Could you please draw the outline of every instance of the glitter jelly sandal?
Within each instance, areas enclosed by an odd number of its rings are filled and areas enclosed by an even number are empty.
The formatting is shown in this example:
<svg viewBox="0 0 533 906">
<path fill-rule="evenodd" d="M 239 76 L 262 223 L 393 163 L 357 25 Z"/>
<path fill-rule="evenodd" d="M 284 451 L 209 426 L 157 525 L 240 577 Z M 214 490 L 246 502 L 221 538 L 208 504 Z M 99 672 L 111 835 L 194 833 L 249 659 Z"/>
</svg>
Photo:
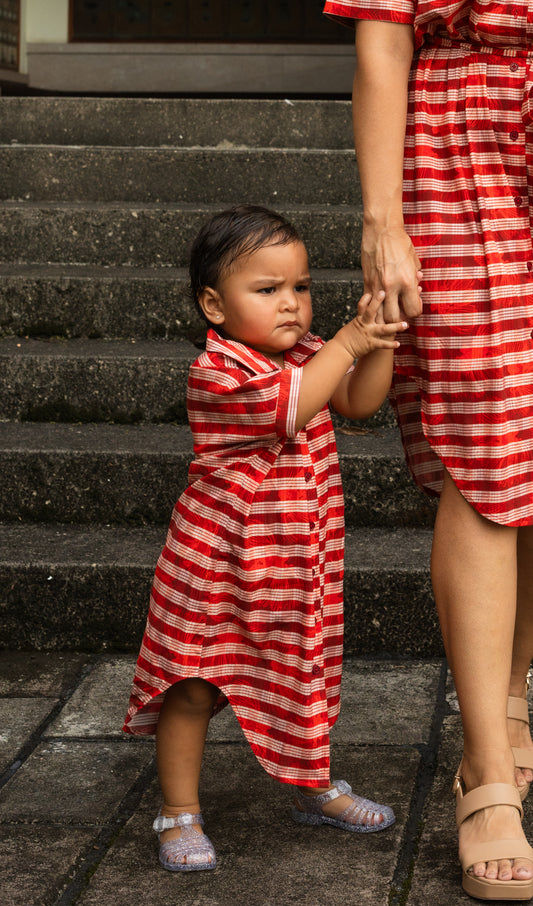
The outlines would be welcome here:
<svg viewBox="0 0 533 906">
<path fill-rule="evenodd" d="M 533 895 L 533 879 L 521 881 L 513 879 L 504 881 L 475 876 L 468 871 L 477 863 L 507 859 L 525 858 L 533 861 L 533 850 L 524 838 L 510 838 L 471 844 L 464 848 L 460 858 L 463 871 L 462 876 L 462 886 L 466 893 L 477 899 L 505 901 L 510 900 L 529 900 Z M 499 783 L 486 784 L 465 794 L 462 780 L 459 773 L 455 776 L 454 789 L 456 796 L 456 818 L 458 827 L 473 814 L 490 806 L 501 805 L 515 806 L 522 818 L 523 810 L 517 788 L 511 784 Z"/>
<path fill-rule="evenodd" d="M 195 829 L 193 825 L 204 825 L 201 814 L 193 814 L 185 812 L 175 817 L 166 817 L 159 814 L 153 824 L 153 829 L 159 836 L 161 832 L 176 827 L 181 827 L 180 837 L 160 843 L 159 856 L 159 862 L 166 869 L 170 871 L 189 871 L 215 869 L 216 865 L 216 856 L 214 848 L 209 838 Z"/>
<path fill-rule="evenodd" d="M 527 698 L 508 696 L 507 715 L 508 718 L 521 721 L 529 726 L 529 714 Z M 528 748 L 512 747 L 513 756 L 516 767 L 533 770 L 533 750 Z M 529 793 L 530 784 L 527 783 L 518 788 L 522 802 L 523 802 Z M 529 676 L 526 688 L 526 696 L 529 683 Z"/>
<path fill-rule="evenodd" d="M 390 807 L 381 805 L 353 794 L 351 788 L 347 782 L 342 780 L 333 781 L 333 788 L 327 792 L 314 796 L 309 796 L 296 789 L 295 794 L 296 804 L 292 809 L 292 816 L 294 821 L 301 824 L 314 825 L 326 824 L 356 833 L 370 833 L 384 830 L 394 824 L 395 820 L 394 812 Z M 350 805 L 336 817 L 331 817 L 324 814 L 322 806 L 342 795 L 347 795 L 351 800 Z M 380 823 L 374 824 L 374 819 L 381 814 L 383 819 Z M 365 823 L 369 815 L 371 817 L 369 823 Z"/>
</svg>

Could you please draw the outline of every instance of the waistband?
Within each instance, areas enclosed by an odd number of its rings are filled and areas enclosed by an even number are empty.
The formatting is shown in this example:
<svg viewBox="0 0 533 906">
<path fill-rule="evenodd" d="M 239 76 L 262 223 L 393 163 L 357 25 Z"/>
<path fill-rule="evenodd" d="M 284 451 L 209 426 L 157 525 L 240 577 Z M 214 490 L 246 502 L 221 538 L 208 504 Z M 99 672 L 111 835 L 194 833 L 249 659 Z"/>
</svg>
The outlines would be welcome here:
<svg viewBox="0 0 533 906">
<path fill-rule="evenodd" d="M 527 59 L 528 57 L 533 58 L 533 47 L 526 45 L 489 45 L 476 42 L 467 42 L 459 39 L 455 40 L 446 35 L 437 34 L 424 35 L 424 41 L 418 53 L 422 54 L 426 51 L 436 52 L 440 55 L 446 56 L 452 53 L 472 56 L 478 54 L 483 56 Z"/>
</svg>

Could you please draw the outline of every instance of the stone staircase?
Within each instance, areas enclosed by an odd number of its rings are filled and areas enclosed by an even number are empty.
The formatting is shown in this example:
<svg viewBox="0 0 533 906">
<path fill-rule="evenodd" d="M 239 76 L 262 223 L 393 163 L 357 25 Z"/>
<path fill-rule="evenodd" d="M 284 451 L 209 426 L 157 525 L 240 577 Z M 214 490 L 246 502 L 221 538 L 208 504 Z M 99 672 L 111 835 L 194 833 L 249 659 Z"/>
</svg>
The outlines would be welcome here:
<svg viewBox="0 0 533 906">
<path fill-rule="evenodd" d="M 361 207 L 347 103 L 335 101 L 37 98 L 0 98 L 0 469 L 3 491 L 0 501 L 0 647 L 136 651 L 144 627 L 150 583 L 174 502 L 185 485 L 192 447 L 186 420 L 184 397 L 187 369 L 204 329 L 187 298 L 187 254 L 189 243 L 208 213 L 243 200 L 277 207 L 293 220 L 307 244 L 313 269 L 314 330 L 327 338 L 352 314 L 362 289 L 359 262 Z M 391 412 L 386 405 L 366 426 L 339 425 L 338 438 L 346 500 L 346 655 L 434 656 L 442 653 L 428 571 L 433 505 L 410 482 Z"/>
</svg>

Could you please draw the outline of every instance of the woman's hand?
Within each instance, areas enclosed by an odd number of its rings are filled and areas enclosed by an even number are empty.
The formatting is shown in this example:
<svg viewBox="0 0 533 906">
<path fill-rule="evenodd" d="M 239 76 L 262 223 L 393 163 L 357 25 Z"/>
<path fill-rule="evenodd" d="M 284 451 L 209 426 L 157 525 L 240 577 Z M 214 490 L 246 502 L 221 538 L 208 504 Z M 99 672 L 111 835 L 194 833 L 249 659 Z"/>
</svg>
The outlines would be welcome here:
<svg viewBox="0 0 533 906">
<path fill-rule="evenodd" d="M 384 291 L 383 316 L 386 323 L 397 322 L 405 318 L 414 318 L 422 312 L 422 305 L 420 281 L 422 277 L 420 261 L 410 238 L 402 227 L 377 229 L 365 225 L 363 232 L 361 258 L 364 280 L 364 290 L 376 297 L 380 291 Z"/>
</svg>

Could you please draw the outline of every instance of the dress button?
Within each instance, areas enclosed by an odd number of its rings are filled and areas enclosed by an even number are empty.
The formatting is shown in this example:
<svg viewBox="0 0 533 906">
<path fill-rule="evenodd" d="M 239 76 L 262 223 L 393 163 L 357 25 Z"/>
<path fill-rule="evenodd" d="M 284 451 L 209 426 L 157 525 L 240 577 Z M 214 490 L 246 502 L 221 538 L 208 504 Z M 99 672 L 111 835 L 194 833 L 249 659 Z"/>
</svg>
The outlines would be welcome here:
<svg viewBox="0 0 533 906">
<path fill-rule="evenodd" d="M 515 72 L 519 69 L 518 63 L 514 62 L 510 64 L 510 71 Z"/>
<path fill-rule="evenodd" d="M 312 473 L 310 472 L 306 472 L 304 475 L 305 481 L 308 482 L 310 481 L 312 477 Z"/>
<path fill-rule="evenodd" d="M 516 206 L 516 207 L 520 207 L 522 204 L 522 197 L 518 196 L 514 198 L 514 202 Z"/>
<path fill-rule="evenodd" d="M 310 522 L 310 529 L 312 532 L 315 528 L 315 522 Z M 528 266 L 531 265 L 531 262 L 528 262 Z"/>
<path fill-rule="evenodd" d="M 533 263 L 530 259 L 527 263 L 527 268 L 529 271 L 533 270 Z"/>
<path fill-rule="evenodd" d="M 312 674 L 316 676 L 320 674 L 321 670 L 320 666 L 317 664 L 313 664 L 312 669 Z"/>
<path fill-rule="evenodd" d="M 518 132 L 516 131 L 511 131 L 510 136 L 511 141 L 515 142 L 518 138 Z"/>
</svg>

